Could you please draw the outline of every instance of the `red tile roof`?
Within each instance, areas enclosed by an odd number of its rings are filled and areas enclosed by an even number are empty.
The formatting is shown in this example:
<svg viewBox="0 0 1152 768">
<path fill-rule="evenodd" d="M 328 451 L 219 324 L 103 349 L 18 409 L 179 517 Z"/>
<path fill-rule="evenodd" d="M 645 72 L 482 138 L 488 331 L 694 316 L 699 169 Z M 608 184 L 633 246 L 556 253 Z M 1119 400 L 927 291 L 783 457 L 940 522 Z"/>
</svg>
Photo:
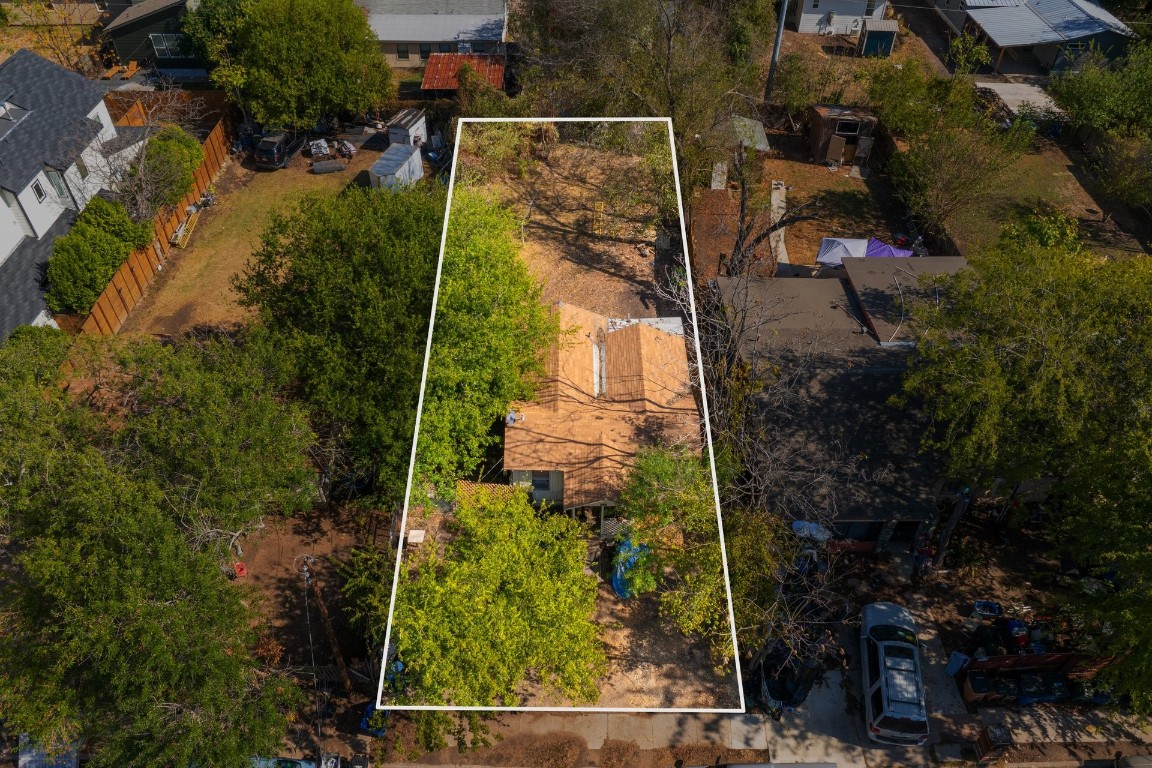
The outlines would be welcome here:
<svg viewBox="0 0 1152 768">
<path fill-rule="evenodd" d="M 458 74 L 462 65 L 466 63 L 495 88 L 503 90 L 504 84 L 505 61 L 503 55 L 491 54 L 435 53 L 429 56 L 421 86 L 422 90 L 456 90 L 458 86 Z"/>
</svg>

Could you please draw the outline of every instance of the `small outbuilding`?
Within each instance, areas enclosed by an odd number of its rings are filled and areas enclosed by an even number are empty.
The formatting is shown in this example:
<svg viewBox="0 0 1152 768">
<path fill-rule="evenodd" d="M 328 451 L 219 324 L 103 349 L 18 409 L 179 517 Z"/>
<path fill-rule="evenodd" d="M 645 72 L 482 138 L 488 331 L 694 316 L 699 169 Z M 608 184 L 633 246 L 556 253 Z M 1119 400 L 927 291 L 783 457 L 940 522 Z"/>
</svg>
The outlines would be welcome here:
<svg viewBox="0 0 1152 768">
<path fill-rule="evenodd" d="M 887 58 L 892 54 L 899 31 L 899 24 L 896 20 L 888 19 L 874 19 L 870 18 L 864 20 L 858 42 L 857 55 L 868 57 L 880 57 Z"/>
<path fill-rule="evenodd" d="M 764 125 L 760 121 L 735 115 L 731 121 L 729 132 L 733 143 L 748 149 L 754 149 L 759 152 L 766 152 L 770 149 Z"/>
<path fill-rule="evenodd" d="M 420 151 L 417 146 L 402 144 L 392 144 L 371 167 L 369 173 L 372 187 L 394 190 L 410 186 L 423 177 L 423 166 Z"/>
<path fill-rule="evenodd" d="M 423 145 L 428 139 L 428 135 L 424 110 L 412 108 L 401 110 L 387 122 L 387 131 L 390 144 L 402 144 L 418 147 Z"/>
<path fill-rule="evenodd" d="M 869 111 L 861 108 L 835 105 L 817 105 L 810 108 L 809 117 L 812 158 L 819 163 L 853 164 L 860 165 L 865 164 L 873 146 L 878 119 Z"/>
</svg>

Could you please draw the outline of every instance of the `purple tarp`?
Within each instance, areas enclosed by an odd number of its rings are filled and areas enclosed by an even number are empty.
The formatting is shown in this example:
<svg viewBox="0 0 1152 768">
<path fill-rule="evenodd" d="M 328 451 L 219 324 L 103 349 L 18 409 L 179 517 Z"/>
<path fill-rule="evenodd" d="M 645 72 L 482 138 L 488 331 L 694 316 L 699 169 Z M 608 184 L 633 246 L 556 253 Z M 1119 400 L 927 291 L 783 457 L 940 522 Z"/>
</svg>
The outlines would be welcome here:
<svg viewBox="0 0 1152 768">
<path fill-rule="evenodd" d="M 869 239 L 865 254 L 866 257 L 910 257 L 914 255 L 914 251 L 895 247 L 884 242 L 874 237 Z"/>
</svg>

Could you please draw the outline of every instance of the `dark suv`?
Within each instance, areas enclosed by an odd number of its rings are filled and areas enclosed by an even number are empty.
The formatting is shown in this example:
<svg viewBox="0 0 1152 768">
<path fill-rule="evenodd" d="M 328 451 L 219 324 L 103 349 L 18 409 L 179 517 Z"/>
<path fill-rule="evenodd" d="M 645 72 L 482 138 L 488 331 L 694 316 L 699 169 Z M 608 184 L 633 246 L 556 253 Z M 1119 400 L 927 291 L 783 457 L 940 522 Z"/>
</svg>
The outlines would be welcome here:
<svg viewBox="0 0 1152 768">
<path fill-rule="evenodd" d="M 254 160 L 257 166 L 262 168 L 277 169 L 287 166 L 292 156 L 301 149 L 306 138 L 305 133 L 298 133 L 278 132 L 264 136 L 255 147 L 253 154 Z"/>
</svg>

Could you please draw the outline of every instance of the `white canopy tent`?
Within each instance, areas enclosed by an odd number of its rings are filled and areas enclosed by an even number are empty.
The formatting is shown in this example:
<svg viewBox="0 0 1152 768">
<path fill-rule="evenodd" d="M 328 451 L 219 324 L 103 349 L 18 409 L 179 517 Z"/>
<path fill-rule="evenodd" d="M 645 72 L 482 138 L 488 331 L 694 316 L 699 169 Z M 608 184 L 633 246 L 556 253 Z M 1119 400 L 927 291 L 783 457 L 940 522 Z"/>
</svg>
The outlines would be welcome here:
<svg viewBox="0 0 1152 768">
<path fill-rule="evenodd" d="M 868 239 L 828 238 L 823 238 L 818 255 L 816 260 L 818 264 L 829 266 L 842 266 L 844 257 L 865 257 L 868 245 Z"/>
</svg>

